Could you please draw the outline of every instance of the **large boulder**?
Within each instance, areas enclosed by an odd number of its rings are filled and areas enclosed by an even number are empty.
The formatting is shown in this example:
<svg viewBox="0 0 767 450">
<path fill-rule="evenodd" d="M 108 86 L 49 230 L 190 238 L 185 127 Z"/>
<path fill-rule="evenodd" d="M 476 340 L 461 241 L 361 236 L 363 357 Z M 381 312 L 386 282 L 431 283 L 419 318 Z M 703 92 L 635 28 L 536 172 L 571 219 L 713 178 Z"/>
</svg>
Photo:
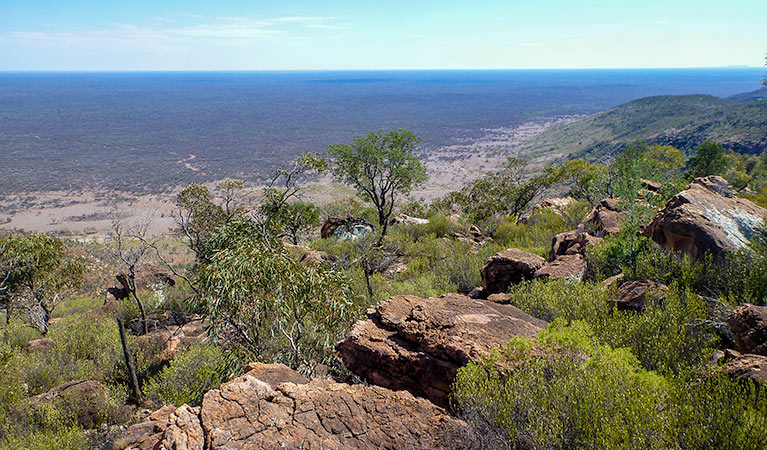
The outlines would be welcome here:
<svg viewBox="0 0 767 450">
<path fill-rule="evenodd" d="M 49 338 L 39 338 L 28 341 L 24 348 L 26 352 L 31 353 L 45 353 L 52 349 L 55 345 L 53 340 Z"/>
<path fill-rule="evenodd" d="M 79 425 L 87 429 L 95 428 L 105 421 L 109 414 L 109 402 L 106 388 L 99 381 L 89 380 L 78 380 L 69 382 L 53 388 L 45 393 L 30 397 L 28 401 L 31 409 L 38 409 L 44 405 L 51 404 L 63 409 L 74 412 Z"/>
<path fill-rule="evenodd" d="M 689 188 L 674 196 L 644 229 L 643 233 L 665 248 L 686 255 L 695 260 L 708 253 L 716 257 L 728 252 L 748 246 L 751 239 L 759 235 L 763 223 L 767 216 L 767 209 L 758 206 L 748 200 L 733 196 L 726 181 L 717 176 L 694 179 Z"/>
<path fill-rule="evenodd" d="M 215 450 L 256 449 L 402 449 L 465 448 L 466 423 L 448 416 L 443 409 L 403 391 L 395 392 L 380 387 L 342 384 L 327 380 L 313 380 L 306 383 L 278 382 L 268 383 L 257 377 L 255 369 L 205 394 L 200 408 L 183 407 L 179 408 L 165 407 L 150 416 L 149 420 L 131 427 L 123 438 L 115 442 L 115 448 L 140 450 L 157 449 Z"/>
<path fill-rule="evenodd" d="M 733 310 L 731 314 L 727 317 L 727 322 L 733 334 L 736 348 L 739 352 L 757 354 L 767 356 L 767 307 L 748 304 L 743 304 Z"/>
<path fill-rule="evenodd" d="M 365 220 L 366 219 L 349 216 L 343 217 L 329 217 L 324 223 L 321 229 L 321 238 L 327 238 L 334 236 L 344 241 L 353 240 L 373 231 L 373 225 Z"/>
<path fill-rule="evenodd" d="M 522 251 L 518 249 L 513 248 L 498 253 L 487 259 L 485 265 L 481 270 L 482 286 L 486 295 L 504 292 L 508 289 L 509 285 L 532 279 L 535 272 L 546 263 L 545 259 L 537 255 Z"/>
<path fill-rule="evenodd" d="M 658 303 L 666 297 L 668 290 L 667 285 L 650 280 L 635 280 L 624 283 L 620 286 L 617 294 L 609 299 L 610 304 L 615 306 L 618 310 L 625 311 L 643 311 L 648 303 Z"/>
<path fill-rule="evenodd" d="M 533 211 L 546 210 L 551 211 L 557 214 L 561 215 L 565 215 L 568 208 L 577 203 L 577 200 L 571 197 L 555 197 L 542 200 L 541 202 L 537 204 L 533 207 Z"/>
<path fill-rule="evenodd" d="M 545 264 L 535 272 L 533 279 L 550 280 L 562 279 L 570 281 L 580 281 L 586 272 L 587 266 L 584 256 L 580 254 L 567 254 L 558 257 L 554 260 Z"/>
<path fill-rule="evenodd" d="M 732 378 L 740 380 L 749 380 L 763 387 L 767 387 L 767 356 L 751 354 L 740 355 L 725 364 L 724 368 L 726 373 Z"/>
<path fill-rule="evenodd" d="M 602 237 L 609 234 L 616 233 L 620 230 L 620 226 L 625 218 L 625 213 L 621 212 L 619 204 L 621 199 L 613 198 L 609 198 L 601 201 L 584 217 L 576 230 L 588 233 L 592 235 Z"/>
<path fill-rule="evenodd" d="M 555 235 L 552 241 L 551 249 L 549 255 L 549 260 L 552 261 L 558 257 L 563 255 L 584 254 L 587 246 L 600 244 L 602 238 L 580 231 L 575 230 L 562 233 Z"/>
<path fill-rule="evenodd" d="M 429 220 L 427 219 L 409 216 L 403 213 L 400 213 L 390 219 L 390 225 L 404 224 L 405 225 L 421 225 L 428 224 Z"/>
<path fill-rule="evenodd" d="M 469 362 L 478 360 L 504 345 L 515 336 L 532 338 L 547 324 L 510 305 L 501 305 L 456 294 L 448 294 L 441 297 L 426 299 L 408 295 L 391 297 L 368 312 L 369 319 L 357 323 L 345 340 L 337 344 L 336 348 L 347 368 L 370 383 L 396 390 L 405 390 L 428 399 L 441 406 L 447 406 L 450 387 L 458 369 Z"/>
</svg>

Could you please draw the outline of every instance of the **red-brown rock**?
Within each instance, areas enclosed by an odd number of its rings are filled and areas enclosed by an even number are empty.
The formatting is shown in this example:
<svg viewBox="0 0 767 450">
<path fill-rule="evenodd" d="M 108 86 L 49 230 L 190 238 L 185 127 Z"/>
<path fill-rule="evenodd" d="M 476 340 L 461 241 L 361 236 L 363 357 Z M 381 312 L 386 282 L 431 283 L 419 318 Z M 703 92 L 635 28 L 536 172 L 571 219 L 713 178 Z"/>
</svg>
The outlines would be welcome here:
<svg viewBox="0 0 767 450">
<path fill-rule="evenodd" d="M 743 304 L 734 309 L 727 319 L 728 324 L 734 336 L 735 345 L 737 350 L 743 353 L 749 353 L 767 356 L 767 307 L 748 304 Z"/>
<path fill-rule="evenodd" d="M 526 280 L 532 279 L 535 272 L 545 263 L 545 259 L 537 255 L 513 248 L 498 253 L 487 259 L 485 266 L 481 270 L 482 285 L 486 295 L 505 292 L 511 284 L 516 284 Z"/>
<path fill-rule="evenodd" d="M 177 409 L 165 407 L 154 414 L 145 422 L 131 427 L 123 438 L 115 442 L 115 447 L 141 450 L 156 449 L 216 450 L 255 449 L 402 449 L 463 448 L 466 424 L 447 415 L 444 410 L 425 400 L 416 398 L 404 391 L 394 392 L 380 387 L 342 384 L 327 380 L 313 380 L 305 384 L 281 383 L 273 386 L 257 378 L 255 369 L 206 393 L 199 408 L 182 407 Z"/>
<path fill-rule="evenodd" d="M 576 229 L 596 236 L 603 236 L 618 232 L 621 224 L 625 218 L 625 214 L 620 209 L 619 205 L 620 199 L 611 198 L 600 201 L 582 220 Z"/>
<path fill-rule="evenodd" d="M 555 260 L 558 256 L 580 254 L 585 254 L 586 247 L 590 245 L 598 245 L 603 239 L 581 231 L 575 231 L 570 231 L 558 234 L 552 239 L 552 244 L 549 256 L 550 261 Z"/>
<path fill-rule="evenodd" d="M 54 341 L 49 338 L 40 338 L 31 340 L 26 344 L 24 348 L 26 352 L 31 353 L 44 353 L 48 351 L 54 347 Z"/>
<path fill-rule="evenodd" d="M 564 279 L 574 281 L 580 281 L 585 273 L 587 267 L 584 256 L 577 253 L 573 255 L 566 255 L 560 256 L 556 259 L 546 264 L 536 271 L 534 275 L 534 279 L 549 280 Z"/>
<path fill-rule="evenodd" d="M 323 251 L 308 250 L 300 257 L 299 262 L 303 265 L 331 264 L 336 261 L 336 257 L 327 253 Z"/>
<path fill-rule="evenodd" d="M 438 405 L 447 406 L 448 395 L 457 370 L 470 361 L 475 361 L 488 355 L 490 351 L 501 347 L 515 336 L 532 337 L 547 324 L 509 305 L 501 305 L 481 300 L 474 300 L 460 294 L 448 294 L 441 297 L 425 299 L 414 296 L 395 296 L 381 303 L 368 314 L 369 320 L 358 322 L 344 341 L 340 342 L 336 347 L 347 368 L 370 383 L 396 390 L 406 390 L 431 400 Z"/>
<path fill-rule="evenodd" d="M 616 296 L 609 299 L 610 303 L 622 311 L 643 311 L 648 303 L 656 303 L 661 301 L 666 297 L 668 290 L 667 285 L 650 280 L 636 280 L 629 281 L 621 285 Z"/>
<path fill-rule="evenodd" d="M 735 379 L 752 381 L 763 387 L 767 386 L 767 356 L 751 354 L 745 354 L 737 357 L 723 366 L 727 374 Z"/>
<path fill-rule="evenodd" d="M 758 206 L 748 200 L 731 196 L 727 183 L 722 177 L 713 176 L 694 179 L 689 189 L 675 195 L 644 229 L 643 233 L 665 248 L 688 256 L 694 260 L 699 259 L 706 253 L 716 256 L 748 246 L 751 239 L 759 235 L 759 230 L 767 216 L 767 209 Z"/>
<path fill-rule="evenodd" d="M 342 240 L 353 240 L 369 232 L 373 231 L 373 227 L 366 219 L 349 216 L 343 217 L 329 217 L 324 223 L 321 229 L 321 237 L 324 239 L 334 236 Z"/>
</svg>

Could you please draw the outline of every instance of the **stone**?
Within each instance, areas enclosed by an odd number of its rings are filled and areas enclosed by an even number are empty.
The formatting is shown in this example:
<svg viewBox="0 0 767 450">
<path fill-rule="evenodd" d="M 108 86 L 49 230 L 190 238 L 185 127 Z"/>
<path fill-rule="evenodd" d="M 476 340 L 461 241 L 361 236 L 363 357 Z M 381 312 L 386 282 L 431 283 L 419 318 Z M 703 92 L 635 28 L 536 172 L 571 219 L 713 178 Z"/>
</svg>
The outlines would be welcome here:
<svg viewBox="0 0 767 450">
<path fill-rule="evenodd" d="M 274 388 L 279 384 L 287 382 L 295 384 L 307 384 L 310 380 L 297 372 L 282 364 L 249 363 L 244 369 L 244 373 L 250 374 Z"/>
<path fill-rule="evenodd" d="M 725 372 L 732 378 L 740 380 L 748 380 L 752 381 L 758 385 L 763 387 L 767 386 L 767 356 L 751 354 L 744 354 L 736 357 L 732 360 L 724 365 Z"/>
<path fill-rule="evenodd" d="M 99 426 L 107 414 L 108 402 L 107 390 L 100 382 L 92 380 L 75 380 L 55 387 L 45 393 L 33 396 L 28 399 L 30 408 L 37 409 L 43 405 L 52 403 L 68 410 L 74 411 L 78 422 L 83 428 L 90 429 Z"/>
<path fill-rule="evenodd" d="M 565 215 L 568 208 L 578 202 L 573 197 L 555 197 L 542 200 L 541 202 L 537 204 L 533 207 L 533 211 L 542 210 L 548 210 L 560 215 Z"/>
<path fill-rule="evenodd" d="M 544 265 L 536 271 L 533 277 L 535 279 L 548 280 L 563 279 L 573 281 L 580 281 L 585 273 L 587 267 L 585 259 L 583 255 L 577 254 L 572 255 L 563 255 L 554 260 Z"/>
<path fill-rule="evenodd" d="M 324 251 L 308 250 L 300 257 L 299 261 L 302 265 L 306 266 L 310 265 L 327 264 L 331 264 L 336 261 L 336 257 L 325 252 Z"/>
<path fill-rule="evenodd" d="M 54 345 L 54 341 L 49 338 L 39 338 L 31 340 L 26 344 L 24 348 L 27 353 L 44 353 L 50 350 Z"/>
<path fill-rule="evenodd" d="M 648 303 L 659 303 L 666 297 L 668 290 L 667 285 L 650 280 L 635 280 L 627 282 L 620 286 L 617 294 L 608 300 L 612 306 L 616 307 L 621 311 L 635 311 L 639 312 L 643 311 Z"/>
<path fill-rule="evenodd" d="M 767 356 L 767 307 L 748 304 L 743 304 L 734 309 L 727 318 L 727 322 L 733 334 L 735 346 L 737 350 L 743 353 L 749 353 Z"/>
<path fill-rule="evenodd" d="M 403 213 L 401 213 L 390 219 L 390 225 L 402 224 L 409 225 L 421 225 L 430 223 L 428 219 L 413 217 L 407 215 Z"/>
<path fill-rule="evenodd" d="M 144 422 L 130 427 L 123 437 L 115 441 L 114 446 L 119 449 L 141 450 L 264 449 L 401 449 L 465 448 L 468 443 L 464 441 L 467 431 L 466 423 L 451 417 L 442 409 L 405 391 L 395 392 L 376 386 L 350 385 L 327 380 L 314 380 L 299 384 L 288 382 L 271 385 L 258 378 L 255 369 L 206 393 L 199 408 L 181 407 L 164 407 Z"/>
<path fill-rule="evenodd" d="M 620 209 L 619 205 L 620 199 L 612 198 L 601 200 L 583 219 L 576 229 L 595 236 L 601 237 L 618 232 L 621 224 L 625 218 L 625 214 Z"/>
<path fill-rule="evenodd" d="M 450 387 L 458 369 L 471 361 L 476 361 L 488 355 L 492 350 L 500 348 L 516 336 L 533 338 L 547 323 L 533 317 L 510 305 L 501 305 L 456 294 L 447 294 L 441 297 L 426 299 L 410 295 L 392 297 L 368 311 L 368 320 L 357 322 L 347 337 L 335 346 L 348 370 L 372 384 L 396 390 L 405 390 L 430 400 L 440 406 L 447 406 Z"/>
<path fill-rule="evenodd" d="M 136 337 L 136 342 L 139 347 L 155 349 L 157 355 L 152 364 L 161 364 L 166 363 L 175 358 L 176 355 L 186 350 L 195 342 L 204 342 L 207 338 L 206 330 L 208 325 L 203 319 L 196 319 L 182 325 L 165 327 L 153 329 L 147 334 Z"/>
<path fill-rule="evenodd" d="M 514 295 L 507 293 L 497 293 L 491 295 L 487 297 L 487 301 L 494 303 L 503 304 L 509 304 Z"/>
<path fill-rule="evenodd" d="M 537 255 L 522 251 L 518 249 L 513 248 L 498 253 L 486 260 L 486 264 L 481 270 L 482 285 L 485 293 L 489 294 L 505 292 L 511 284 L 516 284 L 526 280 L 532 279 L 535 272 L 545 264 L 545 259 Z"/>
<path fill-rule="evenodd" d="M 562 233 L 555 235 L 552 241 L 551 249 L 549 255 L 549 261 L 555 260 L 558 256 L 578 254 L 584 255 L 587 246 L 599 244 L 603 239 L 585 232 L 576 230 Z"/>
<path fill-rule="evenodd" d="M 320 236 L 324 239 L 334 236 L 343 241 L 352 241 L 373 231 L 373 226 L 366 220 L 360 217 L 344 216 L 346 217 L 329 217 L 322 226 L 320 232 Z"/>
<path fill-rule="evenodd" d="M 604 280 L 602 283 L 605 289 L 610 289 L 614 287 L 618 288 L 624 282 L 625 274 L 621 273 L 610 277 Z"/>
<path fill-rule="evenodd" d="M 643 233 L 664 248 L 687 256 L 694 260 L 701 259 L 707 252 L 716 258 L 737 249 L 748 247 L 751 239 L 760 235 L 760 230 L 767 216 L 767 209 L 758 206 L 748 200 L 729 195 L 729 186 L 723 178 L 715 176 L 694 179 L 689 188 L 672 197 L 644 229 Z"/>
</svg>

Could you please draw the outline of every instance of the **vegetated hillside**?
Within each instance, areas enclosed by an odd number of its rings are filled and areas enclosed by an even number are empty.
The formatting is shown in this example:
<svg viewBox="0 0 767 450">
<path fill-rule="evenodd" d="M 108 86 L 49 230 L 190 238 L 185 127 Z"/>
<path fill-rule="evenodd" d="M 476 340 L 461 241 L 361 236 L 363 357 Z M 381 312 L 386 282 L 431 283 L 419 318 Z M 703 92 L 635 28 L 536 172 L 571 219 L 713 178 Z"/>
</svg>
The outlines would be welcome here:
<svg viewBox="0 0 767 450">
<path fill-rule="evenodd" d="M 741 153 L 760 153 L 767 148 L 767 100 L 759 99 L 741 102 L 704 95 L 686 95 L 682 96 L 659 96 L 643 98 L 569 124 L 555 127 L 532 139 L 522 150 L 526 153 L 532 155 L 554 152 L 559 154 L 597 159 L 605 155 L 615 154 L 627 144 L 640 138 L 652 144 L 668 144 L 689 152 L 702 142 L 712 140 Z M 756 96 L 758 92 L 742 94 L 747 96 Z"/>
<path fill-rule="evenodd" d="M 767 98 L 767 87 L 764 87 L 755 91 L 738 94 L 728 97 L 728 99 L 738 102 L 746 102 L 748 101 Z"/>
</svg>

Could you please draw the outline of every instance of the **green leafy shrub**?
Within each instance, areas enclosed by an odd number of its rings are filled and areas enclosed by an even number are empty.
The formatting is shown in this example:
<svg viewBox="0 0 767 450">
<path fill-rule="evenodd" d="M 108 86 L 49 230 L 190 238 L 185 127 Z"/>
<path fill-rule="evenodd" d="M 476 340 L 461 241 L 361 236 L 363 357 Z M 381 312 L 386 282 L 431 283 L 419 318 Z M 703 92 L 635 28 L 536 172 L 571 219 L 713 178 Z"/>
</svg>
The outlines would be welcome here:
<svg viewBox="0 0 767 450">
<path fill-rule="evenodd" d="M 459 370 L 452 391 L 453 406 L 470 425 L 474 446 L 478 448 L 543 449 L 687 449 L 694 448 L 761 449 L 767 437 L 767 393 L 748 383 L 740 383 L 724 377 L 710 377 L 702 379 L 668 378 L 644 369 L 628 349 L 604 345 L 585 322 L 558 319 L 532 341 L 516 337 L 504 349 L 477 363 L 471 363 Z"/>
<path fill-rule="evenodd" d="M 143 387 L 144 395 L 158 405 L 169 404 L 178 405 L 187 404 L 195 406 L 199 404 L 205 392 L 218 386 L 229 379 L 228 362 L 220 348 L 209 344 L 196 344 L 173 360 L 159 373 L 147 381 Z"/>
</svg>

